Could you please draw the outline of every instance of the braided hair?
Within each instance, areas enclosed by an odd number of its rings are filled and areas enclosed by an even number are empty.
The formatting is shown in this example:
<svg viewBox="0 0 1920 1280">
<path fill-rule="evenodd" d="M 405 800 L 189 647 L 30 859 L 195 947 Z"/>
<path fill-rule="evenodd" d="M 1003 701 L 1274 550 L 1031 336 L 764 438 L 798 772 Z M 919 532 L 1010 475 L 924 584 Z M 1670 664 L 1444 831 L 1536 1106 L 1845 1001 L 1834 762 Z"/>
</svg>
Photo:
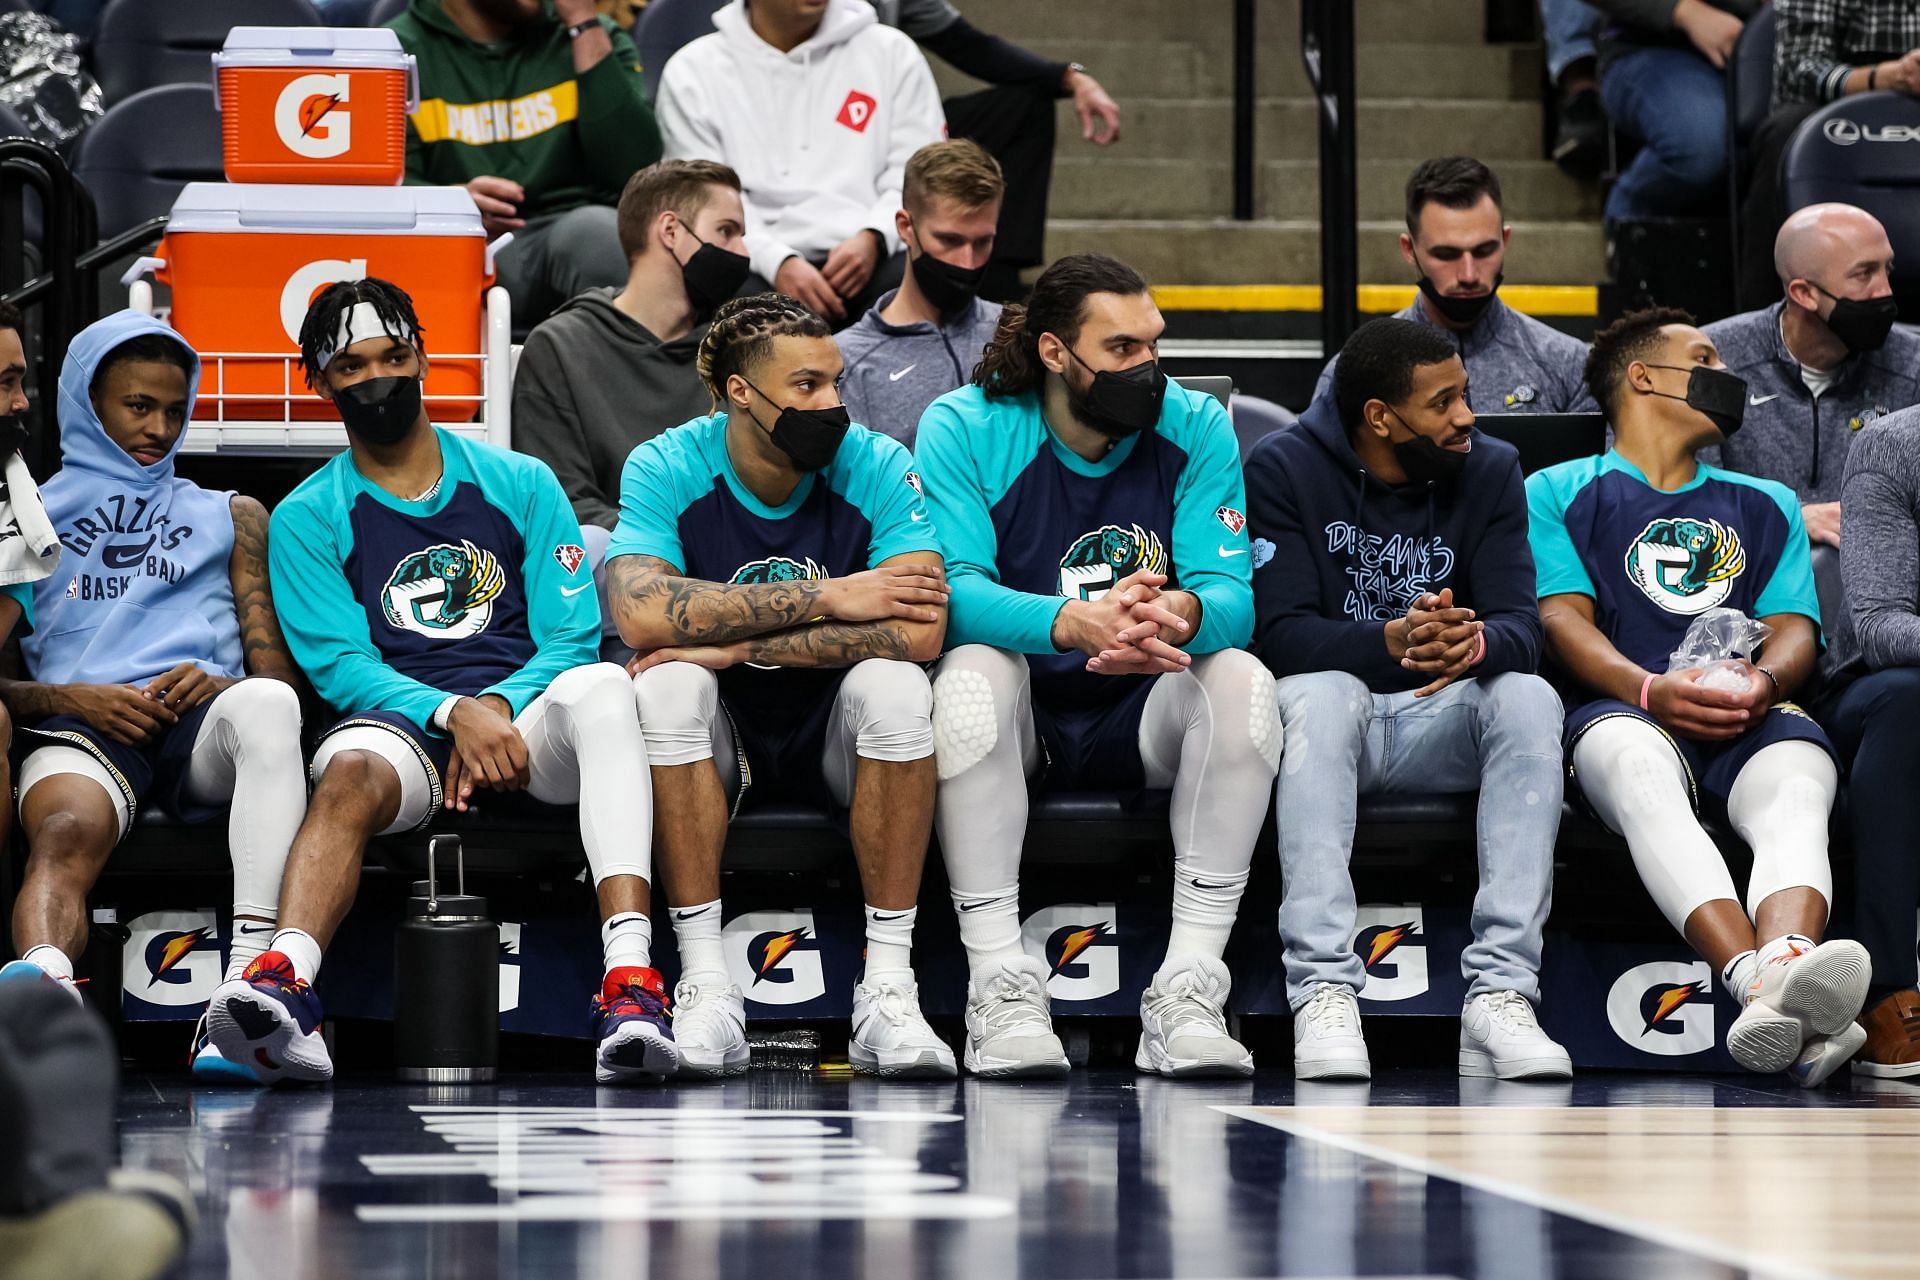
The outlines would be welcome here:
<svg viewBox="0 0 1920 1280">
<path fill-rule="evenodd" d="M 322 360 L 331 358 L 343 315 L 360 302 L 370 304 L 387 334 L 425 354 L 424 335 L 409 295 L 397 285 L 375 276 L 356 280 L 340 281 L 326 286 L 313 301 L 301 325 L 299 340 L 301 361 L 308 389 L 317 389 L 322 375 Z"/>
<path fill-rule="evenodd" d="M 970 377 L 990 398 L 1020 395 L 1041 385 L 1047 371 L 1038 353 L 1038 337 L 1048 331 L 1070 346 L 1079 336 L 1088 296 L 1105 292 L 1132 297 L 1149 291 L 1145 279 L 1129 265 L 1103 254 L 1076 254 L 1057 259 L 1039 276 L 1025 305 L 1011 304 L 1004 307 L 995 331 Z"/>
<path fill-rule="evenodd" d="M 712 411 L 717 412 L 726 403 L 725 389 L 728 378 L 762 362 L 772 353 L 773 339 L 784 336 L 831 338 L 831 331 L 825 321 L 801 302 L 773 291 L 729 300 L 719 308 L 699 346 L 695 368 L 712 397 Z"/>
</svg>

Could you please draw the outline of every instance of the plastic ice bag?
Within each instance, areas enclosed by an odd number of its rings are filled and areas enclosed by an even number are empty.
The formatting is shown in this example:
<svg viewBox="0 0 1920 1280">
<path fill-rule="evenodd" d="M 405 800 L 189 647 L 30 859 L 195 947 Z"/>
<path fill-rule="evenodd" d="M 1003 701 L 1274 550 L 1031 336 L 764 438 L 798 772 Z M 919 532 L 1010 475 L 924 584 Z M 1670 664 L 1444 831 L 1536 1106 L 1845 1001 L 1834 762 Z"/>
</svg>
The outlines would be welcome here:
<svg viewBox="0 0 1920 1280">
<path fill-rule="evenodd" d="M 1704 669 L 1697 683 L 1702 687 L 1733 693 L 1744 693 L 1750 688 L 1750 679 L 1741 666 L 1764 642 L 1771 632 L 1769 627 L 1734 609 L 1713 607 L 1695 618 L 1681 644 L 1671 655 L 1668 670 L 1673 672 L 1698 668 Z"/>
</svg>

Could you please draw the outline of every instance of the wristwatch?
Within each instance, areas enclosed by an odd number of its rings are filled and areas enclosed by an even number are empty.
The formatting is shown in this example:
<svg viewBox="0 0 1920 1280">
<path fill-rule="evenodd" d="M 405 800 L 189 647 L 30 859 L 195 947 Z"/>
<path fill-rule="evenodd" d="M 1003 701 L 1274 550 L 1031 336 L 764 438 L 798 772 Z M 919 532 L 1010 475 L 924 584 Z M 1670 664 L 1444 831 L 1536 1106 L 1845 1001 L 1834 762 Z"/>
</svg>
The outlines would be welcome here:
<svg viewBox="0 0 1920 1280">
<path fill-rule="evenodd" d="M 1072 74 L 1077 73 L 1091 77 L 1091 73 L 1087 66 L 1077 61 L 1070 61 L 1067 65 L 1066 75 L 1062 77 L 1062 88 L 1066 87 L 1066 82 Z"/>
<path fill-rule="evenodd" d="M 566 27 L 566 33 L 570 41 L 576 40 L 582 35 L 589 31 L 597 29 L 599 25 L 599 19 L 597 15 L 589 20 Z"/>
</svg>

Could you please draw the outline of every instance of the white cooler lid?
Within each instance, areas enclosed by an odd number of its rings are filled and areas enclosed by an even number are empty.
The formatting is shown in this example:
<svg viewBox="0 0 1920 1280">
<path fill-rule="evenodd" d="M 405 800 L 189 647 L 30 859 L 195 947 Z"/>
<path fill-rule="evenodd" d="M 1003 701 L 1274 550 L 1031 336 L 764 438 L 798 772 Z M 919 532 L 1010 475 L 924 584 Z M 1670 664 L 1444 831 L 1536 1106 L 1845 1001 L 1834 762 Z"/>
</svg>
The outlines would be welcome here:
<svg viewBox="0 0 1920 1280">
<path fill-rule="evenodd" d="M 373 187 L 299 184 L 190 183 L 182 190 L 171 211 L 167 234 L 195 233 L 341 234 L 358 232 L 393 235 L 486 236 L 481 216 L 469 193 L 462 187 L 422 186 Z"/>
<path fill-rule="evenodd" d="M 285 27 L 240 26 L 231 29 L 221 50 L 212 57 L 216 70 L 221 67 L 304 65 L 384 68 L 405 70 L 411 67 L 413 58 L 405 53 L 394 30 L 383 28 Z"/>
</svg>

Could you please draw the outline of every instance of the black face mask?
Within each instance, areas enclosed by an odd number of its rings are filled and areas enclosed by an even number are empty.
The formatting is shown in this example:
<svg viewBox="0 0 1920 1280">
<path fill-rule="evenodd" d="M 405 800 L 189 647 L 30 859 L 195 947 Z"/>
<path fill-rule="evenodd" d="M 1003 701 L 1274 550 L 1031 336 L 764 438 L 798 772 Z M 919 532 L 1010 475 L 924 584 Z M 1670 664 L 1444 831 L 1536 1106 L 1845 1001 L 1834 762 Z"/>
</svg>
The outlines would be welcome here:
<svg viewBox="0 0 1920 1280">
<path fill-rule="evenodd" d="M 1416 286 L 1434 308 L 1452 324 L 1469 327 L 1477 323 L 1493 303 L 1504 278 L 1504 273 L 1498 274 L 1487 294 L 1469 297 L 1446 296 L 1441 293 L 1423 269 Z"/>
<path fill-rule="evenodd" d="M 335 392 L 335 404 L 348 430 L 360 440 L 375 446 L 390 446 L 402 440 L 417 422 L 423 405 L 420 378 L 408 375 L 395 375 L 363 380 Z"/>
<path fill-rule="evenodd" d="M 986 266 L 970 269 L 963 269 L 938 259 L 921 247 L 919 253 L 910 259 L 910 267 L 918 289 L 942 315 L 950 315 L 970 305 L 975 299 L 986 271 Z"/>
<path fill-rule="evenodd" d="M 710 317 L 724 303 L 736 295 L 750 271 L 750 261 L 747 255 L 730 252 L 702 240 L 682 224 L 688 235 L 700 246 L 681 267 L 683 284 L 697 317 L 702 321 Z"/>
<path fill-rule="evenodd" d="M 1834 301 L 1834 305 L 1825 322 L 1834 335 L 1853 353 L 1877 351 L 1883 347 L 1899 312 L 1897 300 L 1891 295 L 1877 299 L 1867 300 L 1840 297 L 1809 280 L 1811 286 Z"/>
<path fill-rule="evenodd" d="M 28 442 L 30 437 L 26 416 L 22 414 L 0 415 L 0 461 L 22 451 Z"/>
<path fill-rule="evenodd" d="M 1166 378 L 1155 358 L 1117 372 L 1097 371 L 1085 395 L 1074 393 L 1069 386 L 1069 403 L 1075 416 L 1092 428 L 1117 440 L 1149 430 L 1157 424 L 1166 387 Z M 1090 369 L 1070 346 L 1067 352 L 1083 366 Z"/>
<path fill-rule="evenodd" d="M 1680 399 L 1714 423 L 1724 438 L 1731 438 L 1741 426 L 1747 402 L 1748 384 L 1741 378 L 1725 370 L 1701 365 L 1690 366 L 1651 365 L 1647 367 L 1690 371 L 1687 392 L 1683 397 L 1655 390 L 1654 394 Z"/>
<path fill-rule="evenodd" d="M 1470 454 L 1447 449 L 1408 426 L 1402 418 L 1400 425 L 1408 430 L 1411 438 L 1404 441 L 1389 440 L 1397 463 L 1412 484 L 1449 488 L 1457 482 L 1470 458 Z"/>
<path fill-rule="evenodd" d="M 792 406 L 782 408 L 769 434 L 773 444 L 784 452 L 798 469 L 804 472 L 818 472 L 832 463 L 850 426 L 850 413 L 843 404 L 828 408 L 808 410 Z M 771 404 L 772 400 L 749 381 L 748 386 Z M 761 425 L 755 416 L 755 425 Z"/>
</svg>

